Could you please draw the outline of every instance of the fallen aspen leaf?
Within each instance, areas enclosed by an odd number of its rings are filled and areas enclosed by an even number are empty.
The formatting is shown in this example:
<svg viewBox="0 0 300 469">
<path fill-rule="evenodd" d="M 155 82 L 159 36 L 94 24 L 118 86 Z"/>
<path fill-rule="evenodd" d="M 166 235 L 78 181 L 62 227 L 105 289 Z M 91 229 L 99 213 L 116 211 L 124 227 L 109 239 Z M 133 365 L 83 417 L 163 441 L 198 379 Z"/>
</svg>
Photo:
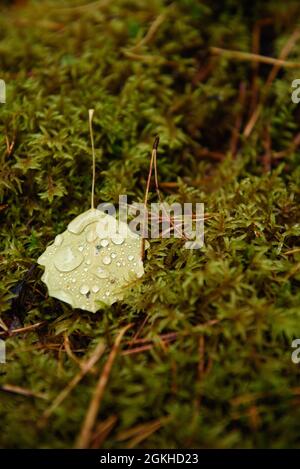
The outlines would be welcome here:
<svg viewBox="0 0 300 469">
<path fill-rule="evenodd" d="M 143 276 L 144 272 L 142 257 L 142 238 L 131 230 L 125 222 L 118 221 L 112 216 L 94 208 L 95 158 L 92 128 L 92 121 L 93 111 L 89 110 L 89 115 L 93 160 L 93 171 L 91 209 L 82 213 L 69 223 L 66 231 L 57 235 L 53 242 L 38 259 L 38 263 L 46 268 L 42 278 L 43 282 L 48 286 L 49 295 L 70 304 L 72 307 L 95 312 L 101 307 L 101 303 L 110 305 L 123 298 L 124 288 L 133 281 Z"/>
<path fill-rule="evenodd" d="M 100 302 L 110 305 L 123 298 L 123 288 L 131 281 L 144 275 L 143 263 L 141 257 L 141 238 L 136 233 L 132 232 L 126 223 L 119 222 L 117 232 L 115 218 L 96 209 L 91 209 L 76 217 L 68 226 L 66 231 L 56 236 L 54 241 L 38 259 L 39 264 L 45 266 L 45 271 L 42 278 L 48 288 L 50 295 L 68 303 L 73 307 L 95 312 L 99 309 Z"/>
</svg>

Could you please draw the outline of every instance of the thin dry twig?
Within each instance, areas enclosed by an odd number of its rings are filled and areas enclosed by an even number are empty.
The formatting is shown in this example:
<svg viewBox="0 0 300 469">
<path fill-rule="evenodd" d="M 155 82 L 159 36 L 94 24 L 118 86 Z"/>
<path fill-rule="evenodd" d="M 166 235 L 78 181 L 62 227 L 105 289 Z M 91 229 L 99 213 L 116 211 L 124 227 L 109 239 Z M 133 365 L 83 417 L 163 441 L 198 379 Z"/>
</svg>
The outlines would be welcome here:
<svg viewBox="0 0 300 469">
<path fill-rule="evenodd" d="M 152 349 L 153 345 L 154 344 L 148 344 L 150 345 L 146 345 L 138 347 L 137 347 L 122 351 L 121 354 L 124 355 L 131 355 L 142 352 Z"/>
<path fill-rule="evenodd" d="M 201 335 L 199 339 L 199 353 L 198 372 L 198 379 L 201 380 L 204 374 L 205 370 L 205 363 L 204 359 L 205 351 L 205 339 L 204 335 Z"/>
<path fill-rule="evenodd" d="M 275 152 L 274 151 L 272 155 L 274 159 L 280 159 L 285 157 L 289 155 L 295 151 L 299 147 L 300 143 L 300 133 L 297 133 L 290 144 L 287 149 L 281 151 Z"/>
<path fill-rule="evenodd" d="M 188 239 L 185 234 L 178 226 L 179 225 L 174 223 L 176 217 L 172 217 L 168 214 L 165 206 L 163 203 L 159 187 L 157 165 L 157 151 L 160 137 L 156 136 L 152 149 L 148 175 L 145 194 L 144 201 L 144 212 L 143 229 L 143 233 L 141 247 L 141 256 L 143 260 L 145 252 L 145 242 L 146 226 L 148 218 L 147 205 L 152 173 L 154 166 L 154 171 L 155 187 L 160 206 L 166 216 L 165 220 L 169 221 L 175 233 L 175 230 L 178 235 L 187 241 Z M 170 228 L 168 228 L 166 232 L 161 234 L 162 237 L 168 232 Z"/>
<path fill-rule="evenodd" d="M 116 415 L 110 415 L 105 421 L 101 422 L 98 424 L 95 432 L 92 438 L 91 448 L 93 449 L 97 449 L 102 447 L 103 443 L 115 425 L 118 419 Z"/>
<path fill-rule="evenodd" d="M 163 13 L 159 15 L 158 15 L 152 23 L 149 28 L 146 34 L 145 35 L 136 45 L 129 49 L 131 52 L 135 52 L 139 50 L 142 47 L 150 43 L 153 39 L 162 23 L 165 21 L 166 15 L 167 14 Z"/>
<path fill-rule="evenodd" d="M 0 336 L 10 336 L 22 333 L 28 332 L 30 331 L 38 328 L 41 327 L 47 323 L 47 321 L 43 321 L 27 326 L 8 331 L 0 332 Z"/>
<path fill-rule="evenodd" d="M 4 384 L 0 389 L 2 391 L 17 394 L 28 397 L 35 397 L 43 399 L 48 399 L 48 396 L 46 394 L 28 389 L 18 386 L 10 384 Z"/>
<path fill-rule="evenodd" d="M 258 76 L 259 66 L 259 62 L 255 61 L 251 63 L 252 71 L 251 89 L 250 98 L 249 111 L 249 115 L 253 115 L 252 114 L 257 105 L 258 95 L 259 89 Z M 266 18 L 260 19 L 254 24 L 252 36 L 252 54 L 259 54 L 260 46 L 261 35 L 261 31 L 262 27 L 273 23 L 273 18 Z"/>
<path fill-rule="evenodd" d="M 138 337 L 145 326 L 149 318 L 149 314 L 148 316 L 147 314 L 134 336 L 128 343 L 128 345 L 129 347 L 136 343 Z"/>
<path fill-rule="evenodd" d="M 284 276 L 283 281 L 287 281 L 288 280 L 296 274 L 300 269 L 300 262 L 296 263 L 298 264 L 295 264 L 293 268 Z"/>
<path fill-rule="evenodd" d="M 84 368 L 84 364 L 73 352 L 71 346 L 69 337 L 66 332 L 62 335 L 64 336 L 64 340 L 63 344 L 66 354 L 67 352 L 68 357 L 72 359 L 80 368 Z"/>
<path fill-rule="evenodd" d="M 178 336 L 178 332 L 170 332 L 168 333 L 163 334 L 156 336 L 158 337 L 150 338 L 136 338 L 129 341 L 127 342 L 128 346 L 132 346 L 134 344 L 143 344 L 155 341 L 156 339 L 163 340 L 167 340 L 175 338 Z"/>
<path fill-rule="evenodd" d="M 199 338 L 198 347 L 198 351 L 199 357 L 197 369 L 197 381 L 200 383 L 206 374 L 208 370 L 205 366 L 205 336 L 202 334 Z M 198 412 L 201 402 L 201 394 L 197 394 L 195 400 L 195 407 Z"/>
<path fill-rule="evenodd" d="M 11 155 L 15 145 L 16 137 L 16 131 L 11 142 L 10 143 L 9 139 L 7 135 L 5 135 L 6 143 L 6 155 L 9 156 Z"/>
<path fill-rule="evenodd" d="M 255 109 L 244 129 L 243 134 L 247 139 L 250 135 L 262 111 L 264 103 L 272 83 L 276 77 L 280 69 L 283 65 L 282 63 L 286 58 L 292 50 L 296 42 L 300 36 L 300 29 L 296 28 L 283 48 L 279 56 L 279 62 L 277 61 L 272 68 L 270 72 L 265 85 L 261 94 L 261 98 L 260 102 Z"/>
<path fill-rule="evenodd" d="M 245 102 L 246 94 L 246 87 L 245 83 L 241 82 L 240 85 L 239 89 L 238 106 L 238 110 L 236 119 L 234 127 L 232 133 L 230 144 L 230 152 L 234 159 L 236 156 L 238 144 L 241 126 L 242 126 L 243 112 Z"/>
<path fill-rule="evenodd" d="M 159 138 L 157 135 L 156 137 L 153 144 L 150 162 L 148 175 L 145 193 L 144 200 L 144 214 L 143 227 L 143 231 L 141 245 L 141 255 L 142 259 L 144 258 L 145 250 L 145 236 L 146 232 L 147 214 L 147 205 L 151 180 L 151 179 L 155 157 L 159 142 Z"/>
<path fill-rule="evenodd" d="M 98 381 L 85 418 L 78 438 L 75 447 L 82 449 L 89 448 L 92 436 L 92 431 L 94 427 L 97 416 L 104 393 L 110 374 L 112 367 L 117 355 L 120 344 L 124 335 L 129 328 L 133 326 L 130 324 L 121 329 L 121 330 L 117 336 L 113 346 Z"/>
<path fill-rule="evenodd" d="M 272 141 L 271 143 L 271 138 L 270 133 L 268 128 L 267 126 L 264 130 L 264 134 L 263 145 L 265 152 L 262 158 L 264 172 L 269 172 L 271 169 L 272 154 L 271 147 Z"/>
<path fill-rule="evenodd" d="M 266 64 L 275 65 L 276 67 L 295 68 L 300 68 L 300 62 L 293 62 L 284 60 L 280 58 L 274 58 L 253 53 L 234 50 L 223 49 L 216 47 L 211 47 L 210 50 L 213 54 L 220 55 L 233 59 L 243 61 L 247 61 Z"/>
<path fill-rule="evenodd" d="M 57 396 L 52 403 L 51 406 L 46 409 L 41 417 L 40 424 L 43 425 L 47 422 L 46 421 L 55 410 L 65 399 L 71 392 L 79 383 L 82 379 L 93 367 L 96 364 L 103 354 L 105 349 L 105 346 L 103 342 L 99 342 L 99 343 L 95 348 L 90 358 L 85 361 L 86 362 L 81 363 L 81 369 L 67 385 Z"/>
<path fill-rule="evenodd" d="M 2 319 L 0 317 L 0 326 L 6 333 L 10 330 L 9 329 Z"/>
<path fill-rule="evenodd" d="M 157 339 L 158 339 L 160 344 L 165 350 L 164 345 L 172 341 L 177 339 L 179 335 L 182 337 L 190 334 L 187 330 L 180 333 L 176 332 L 171 332 L 159 335 L 154 338 L 138 338 L 134 341 L 134 344 L 138 344 L 140 345 L 134 348 L 130 348 L 123 350 L 121 354 L 124 355 L 130 355 L 138 353 L 152 349 Z M 205 323 L 201 324 L 202 327 L 211 326 L 217 324 L 221 321 L 217 319 L 213 319 Z M 133 341 L 126 342 L 129 347 L 133 345 Z"/>
<path fill-rule="evenodd" d="M 290 250 L 284 252 L 283 254 L 288 255 L 298 252 L 300 252 L 300 247 L 296 248 L 294 248 Z"/>
<path fill-rule="evenodd" d="M 134 448 L 138 444 L 143 441 L 160 428 L 164 425 L 170 421 L 170 417 L 168 416 L 161 419 L 154 420 L 143 424 L 138 425 L 128 430 L 123 431 L 117 434 L 116 440 L 121 442 L 123 441 L 130 440 L 126 447 L 129 448 Z"/>
</svg>

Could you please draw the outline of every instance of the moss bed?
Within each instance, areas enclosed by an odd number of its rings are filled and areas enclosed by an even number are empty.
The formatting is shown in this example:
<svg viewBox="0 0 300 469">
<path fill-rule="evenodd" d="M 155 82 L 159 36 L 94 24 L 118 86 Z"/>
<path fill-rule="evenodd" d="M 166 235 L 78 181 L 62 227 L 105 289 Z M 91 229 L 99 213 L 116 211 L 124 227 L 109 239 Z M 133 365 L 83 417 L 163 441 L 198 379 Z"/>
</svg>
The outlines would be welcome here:
<svg viewBox="0 0 300 469">
<path fill-rule="evenodd" d="M 76 444 L 97 382 L 106 365 L 118 332 L 130 322 L 111 369 L 88 446 L 108 448 L 132 447 L 147 448 L 279 448 L 300 446 L 299 366 L 291 361 L 292 340 L 300 336 L 300 197 L 299 106 L 291 101 L 291 82 L 300 76 L 300 69 L 288 64 L 300 61 L 300 42 L 297 31 L 300 4 L 292 1 L 242 2 L 231 0 L 219 2 L 145 0 L 53 1 L 0 2 L 0 78 L 6 81 L 6 104 L 0 104 L 0 215 L 1 219 L 0 338 L 6 341 L 6 363 L 0 365 L 0 445 L 4 448 L 71 448 Z M 146 274 L 126 294 L 124 300 L 93 314 L 78 310 L 48 296 L 36 260 L 50 242 L 77 215 L 90 206 L 91 163 L 87 110 L 95 108 L 94 127 L 96 154 L 96 200 L 117 203 L 119 193 L 141 203 L 144 197 L 152 142 L 157 133 L 160 137 L 158 167 L 162 196 L 166 202 L 205 202 L 205 247 L 200 250 L 186 250 L 180 238 L 151 240 L 145 263 Z M 101 341 L 106 347 L 101 357 L 45 422 L 42 417 L 59 393 L 70 383 Z M 284 66 L 257 61 L 236 51 L 284 59 Z M 158 200 L 152 186 L 150 200 Z"/>
</svg>

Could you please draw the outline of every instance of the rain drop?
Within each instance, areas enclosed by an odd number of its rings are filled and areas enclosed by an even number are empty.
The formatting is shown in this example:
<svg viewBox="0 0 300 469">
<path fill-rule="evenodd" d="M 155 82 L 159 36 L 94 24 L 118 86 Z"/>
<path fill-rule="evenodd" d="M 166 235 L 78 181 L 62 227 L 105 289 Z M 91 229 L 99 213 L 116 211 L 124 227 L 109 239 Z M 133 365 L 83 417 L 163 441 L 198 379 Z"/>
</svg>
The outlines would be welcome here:
<svg viewBox="0 0 300 469">
<path fill-rule="evenodd" d="M 63 236 L 60 234 L 56 236 L 54 241 L 54 245 L 56 246 L 60 246 L 63 240 Z"/>
<path fill-rule="evenodd" d="M 94 285 L 93 287 L 92 285 L 92 292 L 97 293 L 99 291 L 100 287 L 98 285 Z"/>
<path fill-rule="evenodd" d="M 107 247 L 109 243 L 110 242 L 106 239 L 102 239 L 100 242 L 100 245 L 103 247 Z"/>
<path fill-rule="evenodd" d="M 119 245 L 124 243 L 124 238 L 120 235 L 116 234 L 118 235 L 116 235 L 112 238 L 112 242 L 117 245 Z"/>
<path fill-rule="evenodd" d="M 111 259 L 110 256 L 104 256 L 102 260 L 103 264 L 108 265 L 111 263 Z"/>
<path fill-rule="evenodd" d="M 91 243 L 91 242 L 95 241 L 96 237 L 97 239 L 97 234 L 95 230 L 93 229 L 91 229 L 87 231 L 86 236 L 86 240 Z"/>
<path fill-rule="evenodd" d="M 81 286 L 80 291 L 81 294 L 85 295 L 89 292 L 89 288 L 88 285 L 85 284 Z"/>
<path fill-rule="evenodd" d="M 129 255 L 128 258 L 129 261 L 131 261 L 135 258 L 134 257 L 133 255 Z"/>
<path fill-rule="evenodd" d="M 81 264 L 83 260 L 82 255 L 76 252 L 74 252 L 70 246 L 67 246 L 67 247 L 59 249 L 56 254 L 54 259 L 54 263 L 57 269 L 61 271 L 62 272 L 67 272 L 73 270 L 79 266 Z"/>
<path fill-rule="evenodd" d="M 96 271 L 96 275 L 100 278 L 105 279 L 103 278 L 108 278 L 108 273 L 100 267 L 98 267 Z"/>
</svg>

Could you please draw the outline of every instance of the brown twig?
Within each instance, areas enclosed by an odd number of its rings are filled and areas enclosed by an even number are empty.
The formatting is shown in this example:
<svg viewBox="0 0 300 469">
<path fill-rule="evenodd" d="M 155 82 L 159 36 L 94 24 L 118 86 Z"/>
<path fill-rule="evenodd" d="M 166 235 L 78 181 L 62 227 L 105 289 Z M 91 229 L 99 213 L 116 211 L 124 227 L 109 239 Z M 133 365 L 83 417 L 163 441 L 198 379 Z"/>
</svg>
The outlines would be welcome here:
<svg viewBox="0 0 300 469">
<path fill-rule="evenodd" d="M 243 134 L 247 139 L 250 135 L 261 113 L 266 98 L 272 83 L 276 77 L 280 69 L 284 65 L 283 63 L 293 48 L 296 42 L 300 36 L 300 29 L 296 28 L 283 48 L 279 56 L 279 58 L 273 66 L 270 72 L 265 85 L 261 94 L 261 98 L 260 102 L 255 109 L 244 129 Z"/>
<path fill-rule="evenodd" d="M 163 209 L 165 214 L 166 214 L 166 209 L 162 201 L 160 192 L 159 187 L 158 179 L 157 162 L 157 151 L 155 151 L 154 158 L 154 169 L 155 185 L 156 191 L 160 205 Z M 182 234 L 183 239 L 188 240 L 184 233 L 181 232 L 181 230 L 178 230 L 177 225 L 174 224 L 174 220 L 167 214 L 167 218 L 170 222 L 174 231 L 176 231 L 180 238 Z"/>
<path fill-rule="evenodd" d="M 268 127 L 266 127 L 264 131 L 264 135 L 263 144 L 265 151 L 265 152 L 262 158 L 263 164 L 264 172 L 269 172 L 271 168 L 272 153 L 271 150 L 271 139 Z"/>
<path fill-rule="evenodd" d="M 0 316 L 0 326 L 7 334 L 9 331 L 9 329 Z"/>
<path fill-rule="evenodd" d="M 92 449 L 96 449 L 101 448 L 102 445 L 105 440 L 115 425 L 118 419 L 116 415 L 110 415 L 104 422 L 100 422 L 97 426 L 96 430 L 92 438 L 91 447 Z"/>
<path fill-rule="evenodd" d="M 141 256 L 142 260 L 144 258 L 145 250 L 145 243 L 146 227 L 148 216 L 148 212 L 147 214 L 148 209 L 147 207 L 149 192 L 151 181 L 151 179 L 155 157 L 157 150 L 159 142 L 159 138 L 157 135 L 156 137 L 153 144 L 150 162 L 148 175 L 145 193 L 144 200 L 144 212 L 143 229 L 141 245 Z"/>
<path fill-rule="evenodd" d="M 92 433 L 100 406 L 104 393 L 110 374 L 113 364 L 117 355 L 120 344 L 124 335 L 129 328 L 133 326 L 130 324 L 121 329 L 121 330 L 117 336 L 113 346 L 98 381 L 85 418 L 78 438 L 75 446 L 82 449 L 90 447 Z"/>
<path fill-rule="evenodd" d="M 21 387 L 15 385 L 9 384 L 4 384 L 0 389 L 2 391 L 13 393 L 28 397 L 35 397 L 43 399 L 48 399 L 48 397 L 46 394 Z"/>
<path fill-rule="evenodd" d="M 70 393 L 78 384 L 82 379 L 93 367 L 101 357 L 103 354 L 105 349 L 105 345 L 101 341 L 95 348 L 90 358 L 81 364 L 81 369 L 67 385 L 57 396 L 52 403 L 50 407 L 45 410 L 41 418 L 40 423 L 41 426 L 44 426 L 47 420 L 54 411 L 65 399 Z"/>
<path fill-rule="evenodd" d="M 66 352 L 69 358 L 71 358 L 75 363 L 79 365 L 80 368 L 84 368 L 85 364 L 74 354 L 71 348 L 70 340 L 66 332 L 62 335 L 64 336 L 64 341 L 63 345 Z"/>
<path fill-rule="evenodd" d="M 160 340 L 167 340 L 175 338 L 178 336 L 178 332 L 170 332 L 168 333 L 167 333 L 159 335 L 155 338 L 136 338 L 133 342 L 133 340 L 128 341 L 127 345 L 130 346 L 131 346 L 134 344 L 143 344 L 155 341 L 156 339 L 156 338 Z"/>
<path fill-rule="evenodd" d="M 159 335 L 155 338 L 137 338 L 134 343 L 135 344 L 141 344 L 137 347 L 133 348 L 129 348 L 122 351 L 122 355 L 129 355 L 138 353 L 152 349 L 155 343 L 156 339 L 159 339 L 161 345 L 167 344 L 172 341 L 177 339 L 179 335 L 182 336 L 189 335 L 189 332 L 181 332 L 180 334 L 177 332 L 170 332 L 163 334 Z M 203 327 L 208 326 L 212 326 L 221 322 L 217 319 L 213 319 L 204 323 L 200 325 Z M 131 342 L 128 342 L 127 345 L 131 346 L 132 344 Z"/>
<path fill-rule="evenodd" d="M 129 349 L 122 351 L 121 355 L 131 355 L 142 352 L 152 349 L 153 345 L 154 344 L 148 344 L 150 345 L 146 345 Z"/>
<path fill-rule="evenodd" d="M 217 61 L 216 58 L 212 57 L 211 57 L 208 63 L 200 68 L 198 70 L 192 79 L 192 83 L 195 85 L 196 85 L 200 82 L 204 82 L 208 77 L 212 71 L 215 66 Z"/>
<path fill-rule="evenodd" d="M 153 421 L 138 425 L 130 429 L 121 432 L 116 436 L 116 440 L 121 442 L 123 441 L 130 440 L 126 447 L 129 448 L 133 448 L 141 442 L 143 441 L 160 428 L 165 424 L 170 421 L 170 417 L 169 416 L 159 419 Z"/>
<path fill-rule="evenodd" d="M 273 156 L 274 159 L 280 159 L 285 157 L 289 155 L 295 151 L 300 144 L 300 133 L 297 133 L 293 140 L 287 149 L 277 152 L 273 152 L 272 156 Z"/>
<path fill-rule="evenodd" d="M 250 96 L 251 96 L 249 108 L 249 115 L 253 115 L 252 114 L 257 105 L 259 88 L 258 83 L 258 78 L 259 62 L 254 61 L 251 63 L 252 71 L 252 78 L 251 91 Z M 252 36 L 252 54 L 259 54 L 260 46 L 261 34 L 261 30 L 263 26 L 273 23 L 273 18 L 264 18 L 260 19 L 254 24 Z"/>
<path fill-rule="evenodd" d="M 167 14 L 163 13 L 159 15 L 158 15 L 152 23 L 149 28 L 146 34 L 145 35 L 136 45 L 129 49 L 132 53 L 137 51 L 144 46 L 150 43 L 153 39 L 162 23 L 165 21 L 166 15 Z"/>
<path fill-rule="evenodd" d="M 299 262 L 284 276 L 283 280 L 286 281 L 290 279 L 290 277 L 293 277 L 300 269 L 300 262 Z"/>
<path fill-rule="evenodd" d="M 290 68 L 300 68 L 300 62 L 293 62 L 287 61 L 280 57 L 278 59 L 270 57 L 252 53 L 233 50 L 224 49 L 216 47 L 211 47 L 210 50 L 213 54 L 221 55 L 230 58 L 243 61 L 257 62 L 272 65 L 279 68 L 281 67 Z"/>
<path fill-rule="evenodd" d="M 7 156 L 10 156 L 12 152 L 15 145 L 15 142 L 16 136 L 15 134 L 11 142 L 9 142 L 9 139 L 7 135 L 5 135 L 6 143 L 6 152 Z"/>
<path fill-rule="evenodd" d="M 149 315 L 147 315 L 144 319 L 142 323 L 138 329 L 134 336 L 128 343 L 128 345 L 129 347 L 136 343 L 138 339 L 138 337 L 146 324 L 149 318 Z"/>
<path fill-rule="evenodd" d="M 199 336 L 198 349 L 198 353 L 199 357 L 197 371 L 197 382 L 201 382 L 205 373 L 205 339 L 204 335 Z M 198 410 L 200 406 L 201 400 L 201 395 L 196 395 L 195 402 L 195 408 Z"/>
<path fill-rule="evenodd" d="M 300 252 L 300 248 L 295 248 L 284 252 L 283 254 L 288 255 L 298 252 Z"/>
<path fill-rule="evenodd" d="M 8 331 L 0 332 L 0 336 L 10 336 L 22 333 L 29 332 L 40 327 L 41 327 L 47 323 L 47 321 L 42 321 L 31 325 L 16 329 Z"/>
<path fill-rule="evenodd" d="M 240 131 L 242 123 L 244 106 L 245 102 L 246 94 L 246 87 L 245 83 L 241 82 L 240 85 L 239 89 L 238 104 L 238 108 L 237 115 L 234 127 L 232 133 L 230 144 L 230 152 L 234 159 L 236 156 L 238 143 L 239 139 Z"/>
<path fill-rule="evenodd" d="M 205 363 L 204 359 L 205 353 L 205 339 L 204 335 L 201 335 L 199 339 L 199 353 L 198 372 L 198 379 L 201 380 L 204 374 L 205 368 Z"/>
</svg>

